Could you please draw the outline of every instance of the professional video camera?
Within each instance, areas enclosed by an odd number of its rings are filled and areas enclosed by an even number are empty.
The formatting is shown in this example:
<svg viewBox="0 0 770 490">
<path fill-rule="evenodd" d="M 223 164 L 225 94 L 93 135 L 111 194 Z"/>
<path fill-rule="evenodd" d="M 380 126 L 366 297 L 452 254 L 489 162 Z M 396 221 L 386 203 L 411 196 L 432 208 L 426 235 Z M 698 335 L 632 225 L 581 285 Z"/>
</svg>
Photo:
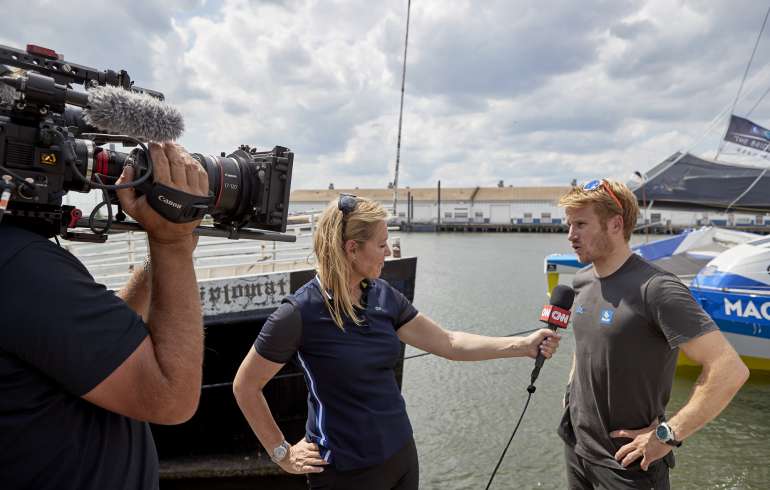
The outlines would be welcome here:
<svg viewBox="0 0 770 490">
<path fill-rule="evenodd" d="M 119 204 L 115 194 L 116 188 L 133 187 L 147 196 L 152 207 L 172 221 L 191 221 L 209 213 L 213 219 L 213 226 L 199 226 L 196 234 L 294 242 L 294 236 L 285 234 L 294 153 L 277 145 L 270 151 L 260 151 L 244 145 L 227 156 L 224 152 L 217 156 L 192 154 L 209 175 L 209 197 L 190 201 L 179 195 L 171 202 L 167 193 L 158 195 L 157 188 L 164 188 L 152 180 L 152 160 L 144 142 L 176 139 L 184 131 L 180 112 L 164 103 L 163 93 L 135 86 L 126 71 L 99 70 L 67 62 L 55 51 L 29 44 L 26 51 L 0 46 L 0 221 L 4 214 L 13 216 L 13 220 L 71 240 L 102 242 L 110 230 L 142 229 L 137 223 L 128 221 L 120 209 L 113 219 L 111 204 Z M 101 188 L 104 199 L 86 219 L 76 207 L 62 205 L 62 198 L 68 191 L 87 192 Z M 136 168 L 134 182 L 114 185 L 128 161 Z M 127 154 L 103 146 L 109 142 L 139 147 Z M 97 219 L 97 211 L 106 204 L 108 220 Z M 84 91 L 73 90 L 73 84 L 83 85 Z M 16 73 L 4 64 L 21 69 Z"/>
</svg>

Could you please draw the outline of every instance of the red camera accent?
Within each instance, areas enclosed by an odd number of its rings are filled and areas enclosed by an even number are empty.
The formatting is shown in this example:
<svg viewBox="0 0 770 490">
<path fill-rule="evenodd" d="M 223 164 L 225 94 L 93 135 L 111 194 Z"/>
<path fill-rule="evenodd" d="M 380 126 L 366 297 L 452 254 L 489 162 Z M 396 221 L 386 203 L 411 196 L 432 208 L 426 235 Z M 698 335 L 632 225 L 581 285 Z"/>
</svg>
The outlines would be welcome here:
<svg viewBox="0 0 770 490">
<path fill-rule="evenodd" d="M 75 208 L 71 210 L 70 215 L 70 221 L 68 225 L 68 228 L 75 228 L 77 225 L 78 221 L 82 216 L 82 211 L 77 208 Z"/>
<path fill-rule="evenodd" d="M 540 321 L 563 328 L 567 328 L 571 314 L 570 310 L 566 310 L 550 304 L 544 306 L 540 316 Z"/>
<path fill-rule="evenodd" d="M 40 46 L 32 44 L 27 44 L 27 53 L 34 55 L 42 56 L 49 59 L 55 60 L 59 59 L 59 56 L 54 50 Z"/>
<path fill-rule="evenodd" d="M 102 151 L 97 154 L 96 161 L 96 173 L 106 176 L 108 175 L 108 166 L 109 156 L 106 151 Z"/>
</svg>

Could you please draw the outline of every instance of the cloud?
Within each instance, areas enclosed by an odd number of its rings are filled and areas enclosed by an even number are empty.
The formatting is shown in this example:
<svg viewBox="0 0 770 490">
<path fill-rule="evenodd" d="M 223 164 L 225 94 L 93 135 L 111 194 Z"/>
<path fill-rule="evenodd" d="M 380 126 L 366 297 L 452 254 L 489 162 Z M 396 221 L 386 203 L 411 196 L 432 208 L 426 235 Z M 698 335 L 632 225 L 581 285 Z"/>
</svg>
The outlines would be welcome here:
<svg viewBox="0 0 770 490">
<path fill-rule="evenodd" d="M 501 0 L 484 2 L 426 0 L 412 4 L 401 153 L 400 185 L 433 187 L 440 178 L 444 185 L 495 185 L 499 179 L 514 185 L 555 185 L 602 175 L 628 180 L 634 171 L 651 167 L 675 151 L 692 146 L 712 156 L 726 121 L 717 121 L 707 138 L 700 138 L 716 115 L 730 107 L 767 7 L 750 0 L 728 2 L 657 0 L 561 0 L 547 3 Z M 293 188 L 383 186 L 393 180 L 406 18 L 406 3 L 355 0 L 211 1 L 178 0 L 171 2 L 113 2 L 98 7 L 85 2 L 30 1 L 6 6 L 0 25 L 0 43 L 20 47 L 30 41 L 57 49 L 71 61 L 102 69 L 127 69 L 137 84 L 161 91 L 183 111 L 188 129 L 181 143 L 194 151 L 217 154 L 247 144 L 264 149 L 280 144 L 296 151 Z M 736 112 L 743 115 L 758 101 L 770 82 L 770 46 L 762 39 Z M 759 123 L 770 117 L 770 102 L 762 101 L 752 115 Z"/>
</svg>

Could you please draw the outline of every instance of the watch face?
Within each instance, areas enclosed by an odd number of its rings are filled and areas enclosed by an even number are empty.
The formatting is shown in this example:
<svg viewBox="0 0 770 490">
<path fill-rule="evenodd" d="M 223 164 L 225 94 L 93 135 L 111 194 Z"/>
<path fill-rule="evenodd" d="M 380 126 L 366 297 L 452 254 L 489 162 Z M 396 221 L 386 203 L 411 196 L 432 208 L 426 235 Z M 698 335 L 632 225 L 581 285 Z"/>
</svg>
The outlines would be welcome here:
<svg viewBox="0 0 770 490">
<path fill-rule="evenodd" d="M 281 446 L 279 446 L 273 450 L 273 458 L 280 461 L 286 456 L 287 450 L 282 444 Z"/>
<path fill-rule="evenodd" d="M 664 425 L 659 425 L 656 429 L 656 437 L 660 440 L 664 442 L 670 440 L 670 436 L 668 427 Z"/>
</svg>

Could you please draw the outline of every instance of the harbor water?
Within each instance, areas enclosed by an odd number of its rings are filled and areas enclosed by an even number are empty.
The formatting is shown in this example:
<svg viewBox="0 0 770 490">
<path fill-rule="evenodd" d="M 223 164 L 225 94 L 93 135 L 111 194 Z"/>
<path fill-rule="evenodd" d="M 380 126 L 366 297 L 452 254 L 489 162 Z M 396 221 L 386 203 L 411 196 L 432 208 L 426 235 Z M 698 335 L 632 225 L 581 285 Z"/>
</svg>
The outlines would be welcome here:
<svg viewBox="0 0 770 490">
<path fill-rule="evenodd" d="M 414 430 L 420 458 L 422 489 L 451 490 L 484 488 L 523 408 L 533 360 L 520 358 L 471 363 L 452 362 L 431 355 L 405 361 L 403 392 Z M 537 327 L 540 310 L 546 301 L 543 258 L 551 252 L 571 252 L 565 234 L 464 234 L 400 233 L 402 254 L 418 257 L 414 306 L 446 328 L 488 335 L 504 335 Z M 770 489 L 770 377 L 754 375 L 720 416 L 677 449 L 677 467 L 671 471 L 672 489 Z M 492 489 L 566 489 L 563 459 L 563 446 L 555 431 L 562 414 L 562 399 L 574 348 L 573 335 L 566 330 L 559 353 L 545 364 L 522 424 L 496 476 Z M 686 402 L 699 371 L 679 370 L 676 377 L 668 410 L 669 416 Z M 408 347 L 407 356 L 419 351 Z"/>
</svg>

